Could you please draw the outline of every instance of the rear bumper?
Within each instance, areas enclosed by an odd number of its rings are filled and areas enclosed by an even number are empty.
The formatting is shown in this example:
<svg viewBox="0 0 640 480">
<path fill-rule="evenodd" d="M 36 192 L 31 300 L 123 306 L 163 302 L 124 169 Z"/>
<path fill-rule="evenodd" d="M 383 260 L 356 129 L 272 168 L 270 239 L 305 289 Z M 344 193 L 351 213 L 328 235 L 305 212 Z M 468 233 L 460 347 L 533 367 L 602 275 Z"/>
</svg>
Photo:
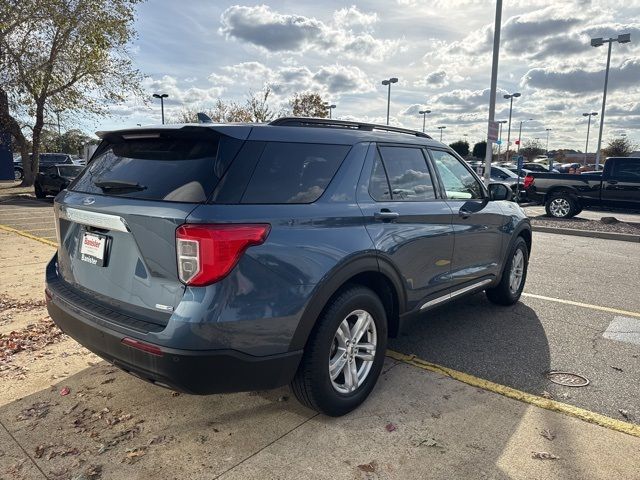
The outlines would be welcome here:
<svg viewBox="0 0 640 480">
<path fill-rule="evenodd" d="M 62 331 L 96 354 L 120 368 L 143 379 L 168 388 L 194 394 L 209 394 L 270 389 L 285 385 L 291 381 L 297 369 L 302 356 L 302 351 L 291 352 L 283 354 L 257 357 L 233 350 L 191 350 L 175 349 L 165 346 L 158 346 L 163 355 L 155 355 L 121 343 L 124 337 L 145 341 L 134 333 L 127 335 L 109 327 L 109 323 L 67 301 L 47 285 L 51 297 L 46 304 L 50 316 Z"/>
</svg>

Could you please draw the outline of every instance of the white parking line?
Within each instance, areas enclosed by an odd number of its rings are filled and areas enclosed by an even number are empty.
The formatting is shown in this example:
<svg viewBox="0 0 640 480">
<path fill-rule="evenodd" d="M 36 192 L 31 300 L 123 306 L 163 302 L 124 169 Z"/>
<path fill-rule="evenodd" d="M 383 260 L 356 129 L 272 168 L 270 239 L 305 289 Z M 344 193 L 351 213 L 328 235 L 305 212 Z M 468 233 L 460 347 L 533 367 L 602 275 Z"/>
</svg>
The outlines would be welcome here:
<svg viewBox="0 0 640 480">
<path fill-rule="evenodd" d="M 640 345 L 640 320 L 622 316 L 616 316 L 610 324 L 603 334 L 603 337 L 608 339 Z"/>
<path fill-rule="evenodd" d="M 568 300 L 561 299 L 534 294 L 528 293 L 522 293 L 522 296 L 560 303 L 570 305 L 602 311 L 627 316 L 636 317 L 640 318 L 640 313 L 622 310 L 613 308 L 590 304 Z"/>
</svg>

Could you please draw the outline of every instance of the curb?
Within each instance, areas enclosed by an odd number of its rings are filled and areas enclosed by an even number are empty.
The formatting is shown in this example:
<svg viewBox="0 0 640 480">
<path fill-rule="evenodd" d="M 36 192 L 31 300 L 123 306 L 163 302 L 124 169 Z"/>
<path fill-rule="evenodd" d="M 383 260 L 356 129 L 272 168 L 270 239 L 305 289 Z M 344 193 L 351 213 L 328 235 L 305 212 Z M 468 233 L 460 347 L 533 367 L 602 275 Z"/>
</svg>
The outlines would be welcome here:
<svg viewBox="0 0 640 480">
<path fill-rule="evenodd" d="M 463 383 L 544 409 L 576 418 L 586 422 L 636 437 L 640 437 L 640 425 L 629 423 L 578 407 L 522 391 L 483 379 L 446 367 L 428 362 L 413 355 L 408 355 L 391 350 L 386 350 L 386 356 L 402 363 L 447 376 Z"/>
<path fill-rule="evenodd" d="M 603 232 L 591 230 L 583 230 L 567 228 L 562 228 L 542 226 L 537 226 L 532 223 L 532 230 L 535 232 L 539 232 L 586 237 L 631 242 L 636 243 L 640 243 L 640 235 L 621 233 L 607 232 Z"/>
<path fill-rule="evenodd" d="M 56 248 L 58 247 L 57 243 L 40 237 L 36 236 L 24 231 L 17 229 L 1 224 L 0 225 L 0 231 L 4 231 L 10 233 L 16 234 L 45 244 Z"/>
</svg>

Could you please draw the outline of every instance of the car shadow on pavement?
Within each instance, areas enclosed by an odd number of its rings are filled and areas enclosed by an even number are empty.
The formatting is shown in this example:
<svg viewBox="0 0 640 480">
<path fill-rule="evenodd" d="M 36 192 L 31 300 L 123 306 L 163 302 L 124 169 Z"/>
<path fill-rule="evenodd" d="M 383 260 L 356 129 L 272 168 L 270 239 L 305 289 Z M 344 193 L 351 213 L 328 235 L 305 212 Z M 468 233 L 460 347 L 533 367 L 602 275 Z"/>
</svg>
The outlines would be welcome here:
<svg viewBox="0 0 640 480">
<path fill-rule="evenodd" d="M 426 313 L 405 325 L 400 336 L 390 341 L 389 348 L 407 354 L 414 354 L 421 359 L 467 373 L 488 380 L 539 395 L 543 392 L 548 381 L 544 375 L 551 369 L 549 344 L 543 327 L 534 310 L 520 302 L 510 307 L 497 306 L 489 302 L 483 294 L 477 294 Z"/>
</svg>

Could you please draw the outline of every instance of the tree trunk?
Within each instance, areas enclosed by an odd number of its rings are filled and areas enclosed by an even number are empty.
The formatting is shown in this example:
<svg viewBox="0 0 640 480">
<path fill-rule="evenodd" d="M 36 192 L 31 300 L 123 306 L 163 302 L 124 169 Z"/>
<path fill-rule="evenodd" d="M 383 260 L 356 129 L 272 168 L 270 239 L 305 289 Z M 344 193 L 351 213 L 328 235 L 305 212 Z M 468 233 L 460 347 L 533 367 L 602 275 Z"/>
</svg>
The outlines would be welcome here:
<svg viewBox="0 0 640 480">
<path fill-rule="evenodd" d="M 0 125 L 2 130 L 6 130 L 13 138 L 21 154 L 23 169 L 25 173 L 29 163 L 29 154 L 27 141 L 23 134 L 19 124 L 12 116 L 9 109 L 8 96 L 4 90 L 0 89 Z M 33 184 L 33 177 L 30 184 L 26 182 L 26 174 L 21 185 L 22 186 L 29 186 Z"/>
<path fill-rule="evenodd" d="M 23 183 L 24 186 L 33 186 L 39 167 L 39 158 L 41 143 L 41 133 L 44 126 L 44 102 L 38 102 L 36 105 L 36 119 L 33 130 L 32 139 L 32 153 L 30 162 L 25 162 L 29 165 L 28 174 L 26 167 L 24 173 L 25 175 Z M 23 166 L 25 163 L 23 159 Z"/>
</svg>

